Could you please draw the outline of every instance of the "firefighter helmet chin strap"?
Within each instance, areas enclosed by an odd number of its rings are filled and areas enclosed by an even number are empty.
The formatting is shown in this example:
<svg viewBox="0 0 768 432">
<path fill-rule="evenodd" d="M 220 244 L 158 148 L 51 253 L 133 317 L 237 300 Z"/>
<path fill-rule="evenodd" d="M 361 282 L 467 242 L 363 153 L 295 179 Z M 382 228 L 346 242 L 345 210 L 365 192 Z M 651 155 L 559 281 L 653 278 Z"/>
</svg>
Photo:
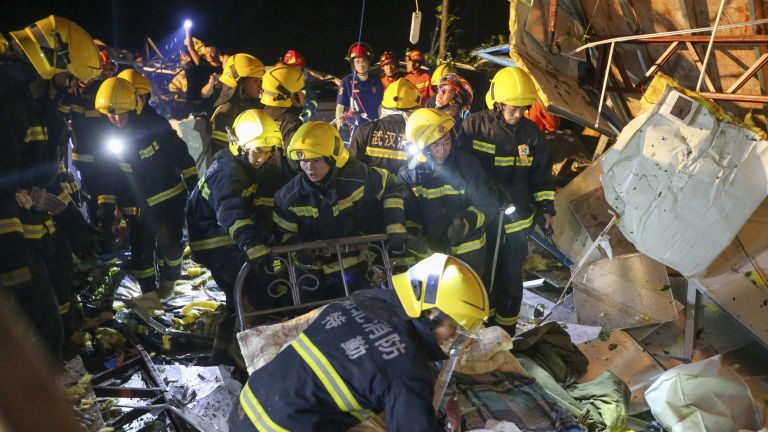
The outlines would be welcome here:
<svg viewBox="0 0 768 432">
<path fill-rule="evenodd" d="M 277 89 L 279 91 L 275 92 L 262 88 L 262 93 L 272 97 L 275 101 L 279 101 L 286 100 L 290 99 L 293 93 L 291 92 L 281 84 L 278 84 Z"/>
</svg>

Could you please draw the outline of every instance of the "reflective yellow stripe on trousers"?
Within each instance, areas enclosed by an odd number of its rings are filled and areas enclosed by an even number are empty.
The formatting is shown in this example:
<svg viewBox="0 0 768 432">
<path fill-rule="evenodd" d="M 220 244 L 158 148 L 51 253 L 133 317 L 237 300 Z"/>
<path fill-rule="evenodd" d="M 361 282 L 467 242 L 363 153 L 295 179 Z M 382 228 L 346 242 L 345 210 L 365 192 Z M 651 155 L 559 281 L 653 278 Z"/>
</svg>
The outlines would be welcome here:
<svg viewBox="0 0 768 432">
<path fill-rule="evenodd" d="M 375 415 L 372 411 L 363 409 L 354 397 L 340 376 L 328 360 L 303 332 L 290 344 L 313 371 L 334 400 L 341 411 L 349 413 L 361 421 L 363 421 Z"/>
<path fill-rule="evenodd" d="M 268 415 L 251 390 L 247 382 L 240 394 L 240 400 L 241 406 L 257 430 L 267 432 L 288 432 L 288 430 L 275 423 Z"/>
</svg>

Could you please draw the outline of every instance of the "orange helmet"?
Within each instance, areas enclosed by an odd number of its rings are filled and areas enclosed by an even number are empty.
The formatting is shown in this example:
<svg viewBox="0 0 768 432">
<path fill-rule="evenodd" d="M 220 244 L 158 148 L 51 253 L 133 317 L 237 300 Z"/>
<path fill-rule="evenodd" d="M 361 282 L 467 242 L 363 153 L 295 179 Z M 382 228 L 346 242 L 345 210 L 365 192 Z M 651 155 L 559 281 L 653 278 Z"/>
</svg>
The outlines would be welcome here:
<svg viewBox="0 0 768 432">
<path fill-rule="evenodd" d="M 396 64 L 397 60 L 394 56 L 390 51 L 387 51 L 383 52 L 379 59 L 378 66 L 382 66 L 390 64 Z"/>
<path fill-rule="evenodd" d="M 356 42 L 350 46 L 347 56 L 347 60 L 351 61 L 355 58 L 363 56 L 367 57 L 369 61 L 373 58 L 373 50 L 370 45 L 364 42 Z"/>
<path fill-rule="evenodd" d="M 297 51 L 292 49 L 287 51 L 283 57 L 282 61 L 286 66 L 301 67 L 305 66 L 306 63 L 304 57 Z"/>
<path fill-rule="evenodd" d="M 425 59 L 422 51 L 417 49 L 410 49 L 406 51 L 406 59 L 415 62 L 423 63 Z"/>
</svg>

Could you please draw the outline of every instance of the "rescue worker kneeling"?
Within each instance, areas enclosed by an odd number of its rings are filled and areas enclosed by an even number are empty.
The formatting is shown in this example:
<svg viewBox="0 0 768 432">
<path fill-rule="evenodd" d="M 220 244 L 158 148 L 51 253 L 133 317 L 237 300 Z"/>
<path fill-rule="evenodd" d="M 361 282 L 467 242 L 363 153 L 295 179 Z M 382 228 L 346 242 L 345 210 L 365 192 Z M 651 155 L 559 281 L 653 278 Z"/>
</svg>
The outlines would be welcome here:
<svg viewBox="0 0 768 432">
<path fill-rule="evenodd" d="M 410 191 L 410 200 L 405 201 L 408 232 L 418 236 L 423 235 L 431 249 L 451 254 L 469 263 L 478 274 L 483 275 L 487 248 L 486 227 L 498 212 L 500 205 L 487 177 L 478 160 L 467 152 L 456 147 L 456 139 L 453 133 L 454 119 L 447 113 L 431 108 L 422 108 L 413 113 L 406 124 L 406 134 L 408 139 L 427 160 L 412 168 L 400 170 L 399 175 Z"/>
<path fill-rule="evenodd" d="M 105 143 L 112 151 L 118 166 L 125 176 L 125 181 L 138 209 L 139 217 L 134 219 L 134 226 L 128 229 L 139 229 L 142 234 L 142 240 L 132 245 L 132 262 L 134 274 L 138 280 L 144 295 L 141 300 L 147 307 L 160 308 L 159 298 L 170 296 L 179 277 L 183 251 L 182 234 L 184 223 L 184 205 L 187 195 L 197 181 L 197 173 L 194 161 L 189 154 L 185 143 L 176 134 L 165 119 L 156 115 L 141 115 L 137 92 L 131 83 L 123 78 L 113 77 L 104 81 L 97 92 L 95 108 L 107 116 L 114 127 Z M 159 293 L 156 274 L 159 266 L 160 276 Z"/>
<path fill-rule="evenodd" d="M 264 270 L 264 264 L 269 265 L 271 258 L 269 245 L 274 235 L 271 229 L 272 197 L 281 183 L 275 183 L 281 177 L 279 165 L 283 159 L 280 153 L 282 138 L 277 123 L 262 110 L 251 109 L 243 112 L 235 119 L 230 135 L 229 149 L 218 152 L 212 164 L 194 190 L 186 206 L 186 217 L 193 260 L 209 268 L 218 287 L 226 293 L 226 314 L 219 327 L 214 344 L 211 361 L 217 363 L 226 359 L 226 351 L 231 341 L 235 323 L 234 285 L 239 271 L 247 259 L 252 261 L 255 269 Z M 262 304 L 252 306 L 267 308 L 272 305 Z M 260 295 L 263 301 L 269 301 L 267 295 Z M 263 271 L 256 276 L 264 277 Z"/>
<path fill-rule="evenodd" d="M 230 431 L 332 431 L 345 430 L 383 411 L 388 431 L 441 431 L 432 403 L 435 383 L 429 362 L 447 358 L 441 347 L 450 346 L 459 332 L 472 337 L 489 314 L 489 303 L 486 291 L 478 275 L 460 260 L 441 254 L 435 254 L 392 278 L 393 289 L 368 289 L 352 294 L 352 300 L 329 304 L 302 333 L 272 361 L 251 374 L 239 397 L 239 409 L 231 412 Z"/>
<path fill-rule="evenodd" d="M 406 192 L 403 185 L 396 176 L 381 168 L 369 167 L 354 159 L 350 159 L 337 130 L 331 124 L 316 121 L 303 124 L 293 137 L 288 148 L 290 158 L 299 162 L 302 172 L 276 193 L 273 219 L 283 234 L 282 243 L 298 243 L 319 240 L 325 240 L 385 232 L 390 235 L 389 244 L 392 251 L 404 251 L 405 222 L 403 197 Z M 335 254 L 319 257 L 309 254 L 299 260 L 305 269 L 318 272 L 318 279 L 325 278 L 326 284 L 321 284 L 324 290 L 314 290 L 309 286 L 304 286 L 319 300 L 344 296 L 344 280 L 351 290 L 364 284 L 363 278 L 367 256 L 358 252 L 351 252 L 343 255 L 343 263 L 346 279 L 342 280 L 339 263 Z"/>
</svg>

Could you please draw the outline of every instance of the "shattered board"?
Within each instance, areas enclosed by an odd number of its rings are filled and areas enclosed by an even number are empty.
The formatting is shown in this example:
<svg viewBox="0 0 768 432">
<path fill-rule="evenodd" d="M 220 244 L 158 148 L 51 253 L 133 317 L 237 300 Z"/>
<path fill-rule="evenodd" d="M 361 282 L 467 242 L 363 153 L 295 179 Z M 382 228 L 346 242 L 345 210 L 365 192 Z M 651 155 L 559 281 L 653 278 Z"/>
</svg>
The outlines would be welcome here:
<svg viewBox="0 0 768 432">
<path fill-rule="evenodd" d="M 510 58 L 519 66 L 528 71 L 537 84 L 539 97 L 548 112 L 564 117 L 584 126 L 595 129 L 608 136 L 615 136 L 616 132 L 604 119 L 599 119 L 599 124 L 595 127 L 597 116 L 596 102 L 583 89 L 579 81 L 579 64 L 582 59 L 551 53 L 548 47 L 548 35 L 543 33 L 547 26 L 548 14 L 550 0 L 532 2 L 528 0 L 510 0 Z M 557 28 L 555 45 L 553 51 L 568 52 L 581 45 L 583 33 L 579 17 L 582 13 L 579 2 L 559 2 L 557 10 Z M 609 111 L 607 107 L 602 112 Z"/>
<path fill-rule="evenodd" d="M 614 258 L 613 260 L 603 259 L 584 266 L 574 279 L 574 295 L 578 324 L 598 326 L 608 329 L 623 329 L 670 321 L 677 319 L 677 311 L 665 265 L 641 254 L 634 254 Z"/>
<path fill-rule="evenodd" d="M 664 370 L 630 335 L 623 331 L 615 331 L 603 338 L 589 341 L 578 345 L 579 350 L 590 360 L 587 371 L 583 376 L 579 378 L 577 382 L 587 382 L 598 376 L 607 369 L 623 380 L 630 389 L 631 395 L 628 413 L 633 415 L 648 409 L 644 397 L 644 393 L 658 375 L 662 374 Z"/>
<path fill-rule="evenodd" d="M 601 186 L 600 180 L 601 168 L 600 162 L 596 161 L 563 188 L 558 191 L 555 203 L 556 216 L 555 218 L 553 239 L 556 245 L 574 262 L 578 262 L 589 248 L 592 242 L 587 232 L 569 206 L 570 201 Z M 598 260 L 602 255 L 596 250 L 591 252 L 587 262 Z"/>
<path fill-rule="evenodd" d="M 168 385 L 169 392 L 181 400 L 192 399 L 185 406 L 208 423 L 217 427 L 219 431 L 228 431 L 227 420 L 238 398 L 242 386 L 239 382 L 232 378 L 230 373 L 222 367 L 206 367 L 172 365 L 168 366 L 158 366 L 161 375 Z"/>
<path fill-rule="evenodd" d="M 697 284 L 697 288 L 711 298 L 753 334 L 760 341 L 768 347 L 768 288 L 749 261 L 745 259 L 745 262 L 726 273 L 705 279 L 692 279 L 691 283 Z M 768 266 L 768 251 L 758 256 L 755 260 L 763 273 Z"/>
<path fill-rule="evenodd" d="M 612 210 L 605 199 L 603 189 L 599 187 L 570 201 L 570 208 L 575 216 L 587 232 L 590 238 L 594 241 L 608 224 L 612 217 L 608 210 Z M 637 249 L 629 242 L 615 224 L 608 232 L 610 248 L 613 256 L 617 256 L 637 253 Z"/>
</svg>

